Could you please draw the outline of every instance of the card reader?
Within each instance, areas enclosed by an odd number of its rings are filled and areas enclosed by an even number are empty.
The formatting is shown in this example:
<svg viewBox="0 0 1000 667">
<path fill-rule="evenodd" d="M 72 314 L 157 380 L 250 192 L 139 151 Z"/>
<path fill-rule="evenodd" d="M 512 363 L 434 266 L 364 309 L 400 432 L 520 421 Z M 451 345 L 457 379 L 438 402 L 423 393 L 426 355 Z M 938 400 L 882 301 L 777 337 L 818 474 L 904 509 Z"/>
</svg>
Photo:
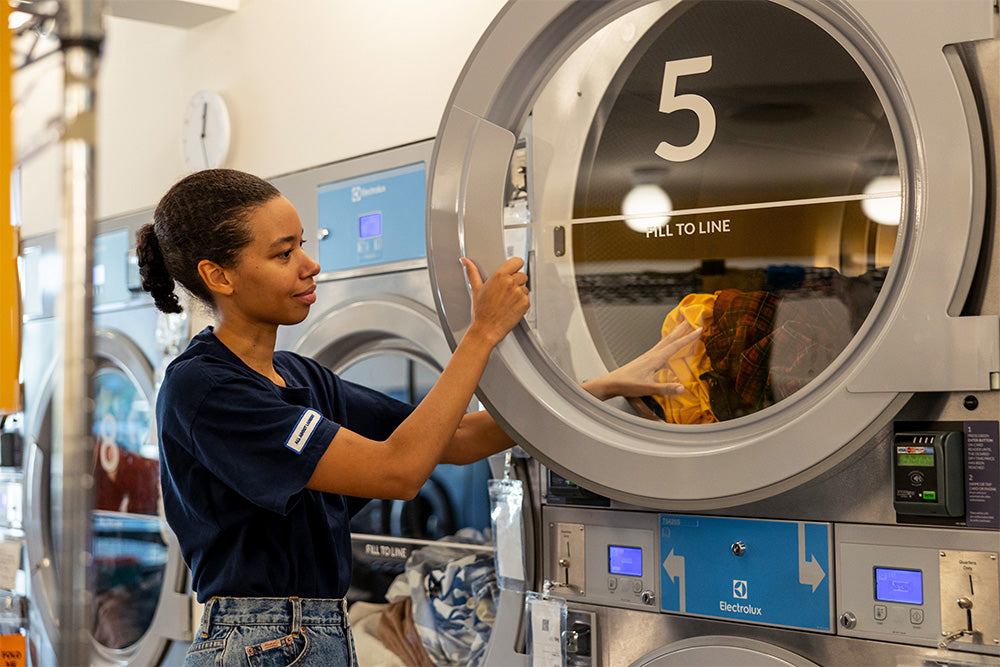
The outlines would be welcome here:
<svg viewBox="0 0 1000 667">
<path fill-rule="evenodd" d="M 894 506 L 896 513 L 910 515 L 958 517 L 964 515 L 963 444 L 962 432 L 956 431 L 928 432 L 901 432 L 895 435 L 892 451 L 892 467 Z"/>
</svg>

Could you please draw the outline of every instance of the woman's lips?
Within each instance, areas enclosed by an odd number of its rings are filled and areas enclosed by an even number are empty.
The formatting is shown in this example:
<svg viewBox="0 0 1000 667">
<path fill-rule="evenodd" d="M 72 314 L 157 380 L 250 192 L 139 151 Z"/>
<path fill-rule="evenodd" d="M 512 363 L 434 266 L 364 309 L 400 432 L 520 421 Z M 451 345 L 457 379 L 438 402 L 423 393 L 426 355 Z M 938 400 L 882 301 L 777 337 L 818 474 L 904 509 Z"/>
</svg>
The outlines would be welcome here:
<svg viewBox="0 0 1000 667">
<path fill-rule="evenodd" d="M 294 295 L 294 297 L 307 305 L 311 305 L 316 302 L 315 285 L 308 289 L 298 294 Z"/>
</svg>

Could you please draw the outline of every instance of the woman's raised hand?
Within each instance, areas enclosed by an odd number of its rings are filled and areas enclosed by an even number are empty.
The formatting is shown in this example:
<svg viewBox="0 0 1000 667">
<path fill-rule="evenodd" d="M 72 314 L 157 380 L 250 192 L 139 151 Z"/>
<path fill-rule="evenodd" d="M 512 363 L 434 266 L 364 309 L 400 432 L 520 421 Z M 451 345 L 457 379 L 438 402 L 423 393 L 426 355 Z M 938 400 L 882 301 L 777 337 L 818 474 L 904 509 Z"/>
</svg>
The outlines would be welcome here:
<svg viewBox="0 0 1000 667">
<path fill-rule="evenodd" d="M 476 329 L 490 344 L 495 345 L 517 324 L 527 311 L 530 305 L 529 292 L 526 286 L 528 278 L 526 274 L 520 271 L 524 263 L 520 257 L 513 257 L 507 260 L 484 282 L 476 266 L 467 258 L 461 258 L 469 284 L 472 298 L 473 322 L 469 329 Z"/>
<path fill-rule="evenodd" d="M 702 328 L 695 328 L 690 324 L 685 322 L 672 330 L 655 345 L 644 353 L 620 367 L 598 378 L 583 383 L 583 388 L 596 397 L 602 400 L 615 396 L 621 396 L 626 398 L 657 395 L 675 395 L 684 393 L 685 389 L 681 383 L 655 382 L 656 373 L 666 367 L 671 357 L 691 343 L 698 339 L 702 332 Z"/>
</svg>

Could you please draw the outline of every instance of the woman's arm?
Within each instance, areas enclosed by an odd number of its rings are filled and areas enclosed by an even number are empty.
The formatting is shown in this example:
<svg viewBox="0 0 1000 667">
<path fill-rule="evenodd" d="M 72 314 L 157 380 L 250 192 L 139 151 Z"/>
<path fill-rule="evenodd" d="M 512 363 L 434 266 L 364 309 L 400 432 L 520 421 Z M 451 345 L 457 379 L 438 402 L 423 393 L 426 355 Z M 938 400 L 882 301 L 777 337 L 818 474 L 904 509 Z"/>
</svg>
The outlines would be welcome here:
<svg viewBox="0 0 1000 667">
<path fill-rule="evenodd" d="M 683 384 L 656 382 L 655 377 L 658 371 L 665 367 L 672 356 L 697 339 L 703 331 L 685 323 L 673 330 L 649 350 L 623 366 L 597 378 L 583 382 L 580 386 L 600 400 L 618 396 L 632 398 L 654 395 L 677 395 L 685 392 Z M 516 444 L 501 428 L 486 411 L 480 411 L 464 415 L 454 436 L 442 455 L 442 463 L 468 464 L 504 450 Z M 653 414 L 640 402 L 635 408 L 644 416 Z"/>
<path fill-rule="evenodd" d="M 408 499 L 414 497 L 439 462 L 456 433 L 493 348 L 523 316 L 529 305 L 526 275 L 519 271 L 524 262 L 518 258 L 508 259 L 484 284 L 474 264 L 463 258 L 472 296 L 474 319 L 438 380 L 409 417 L 385 441 L 374 441 L 342 427 L 335 435 L 307 484 L 308 488 L 365 497 Z"/>
<path fill-rule="evenodd" d="M 472 463 L 510 448 L 516 444 L 485 410 L 466 414 L 462 419 L 454 436 L 444 451 L 441 462 L 460 465 Z"/>
</svg>

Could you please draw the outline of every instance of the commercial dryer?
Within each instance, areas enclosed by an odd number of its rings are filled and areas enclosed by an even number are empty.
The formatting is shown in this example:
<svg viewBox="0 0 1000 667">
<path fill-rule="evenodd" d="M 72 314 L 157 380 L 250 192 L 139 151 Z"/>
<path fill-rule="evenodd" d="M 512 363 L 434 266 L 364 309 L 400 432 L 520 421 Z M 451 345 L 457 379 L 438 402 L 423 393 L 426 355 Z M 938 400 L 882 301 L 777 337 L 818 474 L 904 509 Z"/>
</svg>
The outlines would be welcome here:
<svg viewBox="0 0 1000 667">
<path fill-rule="evenodd" d="M 161 315 L 140 288 L 134 249 L 136 229 L 150 219 L 150 211 L 99 222 L 95 240 L 94 279 L 95 374 L 94 379 L 94 502 L 93 519 L 94 611 L 92 664 L 149 666 L 180 663 L 190 639 L 191 625 L 187 573 L 175 538 L 165 523 L 159 498 L 158 454 L 153 410 L 158 373 L 187 340 L 185 317 Z M 50 665 L 58 632 L 60 590 L 58 569 L 60 542 L 60 442 L 53 437 L 55 396 L 61 366 L 56 317 L 52 317 L 55 296 L 61 284 L 61 266 L 53 234 L 24 241 L 26 285 L 41 292 L 25 301 L 38 306 L 25 321 L 24 379 L 27 407 L 24 517 L 30 589 L 30 625 L 28 633 L 35 659 Z"/>
<path fill-rule="evenodd" d="M 1000 81 L 996 5 L 990 0 L 611 0 L 513 0 L 485 32 L 461 74 L 442 118 L 429 176 L 428 259 L 435 297 L 449 343 L 455 344 L 469 324 L 469 298 L 457 258 L 465 254 L 489 272 L 513 253 L 526 258 L 534 304 L 523 322 L 496 350 L 480 385 L 480 399 L 533 458 L 525 467 L 526 588 L 566 602 L 571 620 L 562 639 L 571 664 L 1000 664 L 1000 471 L 998 457 L 1000 406 L 1000 267 L 997 263 L 997 118 Z M 702 329 L 700 339 L 673 356 L 660 378 L 685 384 L 684 396 L 600 402 L 578 388 L 581 381 L 627 363 L 685 322 Z M 513 588 L 504 592 L 491 646 L 490 664 L 520 664 L 529 658 L 522 598 Z"/>
<path fill-rule="evenodd" d="M 415 405 L 433 385 L 451 354 L 435 311 L 426 267 L 425 224 L 426 171 L 434 141 L 427 140 L 274 178 L 273 183 L 296 206 L 303 223 L 307 251 L 322 265 L 317 278 L 317 300 L 305 322 L 279 329 L 277 345 L 316 359 L 345 379 L 373 388 Z M 412 549 L 469 528 L 464 535 L 490 549 L 482 532 L 490 525 L 488 493 L 489 465 L 483 462 L 467 466 L 439 465 L 413 501 L 373 500 L 352 520 L 355 573 L 349 600 L 381 602 L 392 579 L 399 573 Z"/>
</svg>

